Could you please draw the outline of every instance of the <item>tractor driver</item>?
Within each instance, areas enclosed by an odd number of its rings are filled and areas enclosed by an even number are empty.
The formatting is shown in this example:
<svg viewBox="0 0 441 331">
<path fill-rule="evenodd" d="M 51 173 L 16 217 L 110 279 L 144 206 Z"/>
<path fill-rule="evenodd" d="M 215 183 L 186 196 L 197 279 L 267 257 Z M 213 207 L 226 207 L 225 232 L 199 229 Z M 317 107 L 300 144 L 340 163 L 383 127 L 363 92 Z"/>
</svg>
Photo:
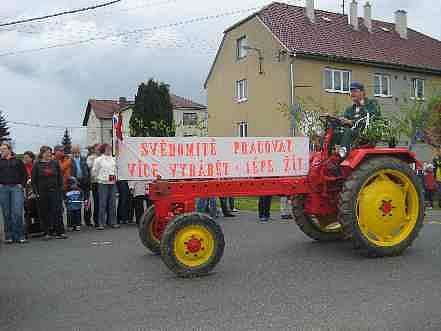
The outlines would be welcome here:
<svg viewBox="0 0 441 331">
<path fill-rule="evenodd" d="M 346 157 L 351 148 L 353 140 L 357 137 L 360 131 L 366 123 L 366 121 L 361 121 L 357 125 L 357 121 L 367 117 L 368 113 L 369 115 L 370 121 L 381 116 L 380 108 L 376 100 L 368 99 L 365 94 L 365 89 L 362 83 L 354 81 L 350 85 L 351 97 L 353 104 L 345 109 L 342 120 L 345 126 L 336 141 L 341 143 L 336 146 L 337 151 L 342 158 Z"/>
</svg>

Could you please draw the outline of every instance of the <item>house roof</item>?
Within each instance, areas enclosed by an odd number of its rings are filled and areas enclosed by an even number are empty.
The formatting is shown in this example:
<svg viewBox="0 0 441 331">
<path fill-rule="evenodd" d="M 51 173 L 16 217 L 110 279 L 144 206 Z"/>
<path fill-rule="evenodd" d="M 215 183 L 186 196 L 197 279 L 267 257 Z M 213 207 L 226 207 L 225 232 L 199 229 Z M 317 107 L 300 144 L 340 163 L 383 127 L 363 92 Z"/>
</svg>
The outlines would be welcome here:
<svg viewBox="0 0 441 331">
<path fill-rule="evenodd" d="M 349 23 L 347 15 L 318 10 L 315 10 L 316 19 L 313 24 L 305 15 L 305 8 L 279 3 L 274 3 L 262 10 L 257 14 L 260 19 L 264 23 L 289 51 L 294 53 L 310 55 L 328 56 L 359 61 L 395 65 L 441 73 L 441 42 L 435 39 L 414 30 L 408 28 L 408 37 L 404 40 L 395 30 L 395 24 L 376 20 L 372 20 L 372 33 L 363 24 L 363 19 L 359 17 L 359 30 L 355 31 Z"/>
<path fill-rule="evenodd" d="M 172 94 L 170 94 L 171 102 L 173 105 L 173 109 L 187 108 L 194 109 L 205 109 L 208 108 L 204 105 L 195 102 L 189 99 Z"/>
<path fill-rule="evenodd" d="M 119 111 L 133 103 L 133 101 L 124 102 L 120 102 L 116 100 L 102 100 L 90 99 L 87 104 L 85 116 L 83 122 L 83 126 L 87 126 L 87 125 L 91 111 L 94 111 L 95 115 L 98 119 L 111 119 L 114 113 Z"/>
<path fill-rule="evenodd" d="M 372 32 L 369 32 L 363 23 L 363 18 L 359 18 L 359 30 L 355 31 L 348 22 L 348 16 L 341 14 L 315 9 L 315 22 L 313 23 L 307 18 L 304 7 L 289 5 L 284 3 L 274 2 L 257 12 L 227 29 L 225 34 L 242 24 L 256 17 L 264 24 L 287 51 L 291 54 L 331 58 L 344 61 L 367 63 L 374 65 L 383 65 L 417 71 L 441 74 L 441 41 L 435 39 L 412 29 L 408 29 L 408 37 L 404 40 L 395 30 L 395 24 L 372 19 Z M 207 79 L 206 84 L 213 70 L 212 66 Z"/>
<path fill-rule="evenodd" d="M 98 119 L 111 119 L 114 113 L 121 111 L 130 106 L 134 105 L 134 101 L 120 102 L 116 100 L 102 100 L 90 99 L 87 104 L 85 116 L 83 122 L 83 126 L 87 126 L 91 111 L 94 111 L 95 115 Z M 173 109 L 195 109 L 199 110 L 206 109 L 206 106 L 195 102 L 189 99 L 185 98 L 172 94 L 170 94 L 171 102 L 173 106 Z"/>
</svg>

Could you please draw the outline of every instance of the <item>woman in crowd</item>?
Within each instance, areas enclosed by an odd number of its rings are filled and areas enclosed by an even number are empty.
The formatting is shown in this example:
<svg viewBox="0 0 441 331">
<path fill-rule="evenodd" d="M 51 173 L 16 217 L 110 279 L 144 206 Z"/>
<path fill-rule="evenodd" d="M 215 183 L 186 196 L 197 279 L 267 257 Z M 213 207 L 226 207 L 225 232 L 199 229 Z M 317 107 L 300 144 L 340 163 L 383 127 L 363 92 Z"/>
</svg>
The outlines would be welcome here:
<svg viewBox="0 0 441 331">
<path fill-rule="evenodd" d="M 29 233 L 35 231 L 35 226 L 32 230 L 33 224 L 34 224 L 39 225 L 37 222 L 33 223 L 32 220 L 38 218 L 37 211 L 35 194 L 34 194 L 31 182 L 32 171 L 35 160 L 35 154 L 30 151 L 26 151 L 23 155 L 23 161 L 26 171 L 27 177 L 27 181 L 25 185 L 24 192 L 24 209 L 25 229 L 26 237 L 28 237 Z"/>
<path fill-rule="evenodd" d="M 93 204 L 93 214 L 94 226 L 98 228 L 99 222 L 98 224 L 99 208 L 98 185 L 96 178 L 92 172 L 93 166 L 96 159 L 100 156 L 99 153 L 99 144 L 95 144 L 95 145 L 88 148 L 87 164 L 89 168 L 89 172 L 91 175 L 91 188 Z"/>
<path fill-rule="evenodd" d="M 58 160 L 53 160 L 52 155 L 52 149 L 47 146 L 40 147 L 39 160 L 34 166 L 32 172 L 32 185 L 36 194 L 39 198 L 39 207 L 42 229 L 45 233 L 45 239 L 49 240 L 55 235 L 57 239 L 66 239 L 64 225 L 62 219 L 63 179 L 63 177 Z"/>
<path fill-rule="evenodd" d="M 116 223 L 116 162 L 112 154 L 112 147 L 108 144 L 104 144 L 100 146 L 100 152 L 102 155 L 95 160 L 92 171 L 93 176 L 96 178 L 98 185 L 99 206 L 98 227 L 99 230 L 103 230 L 106 223 L 106 219 L 108 219 L 110 227 L 117 228 L 120 226 Z"/>
<path fill-rule="evenodd" d="M 5 243 L 10 244 L 15 242 L 22 243 L 26 243 L 23 221 L 24 198 L 23 189 L 27 179 L 26 170 L 22 161 L 17 159 L 13 153 L 10 145 L 6 143 L 1 143 L 0 148 L 0 203 L 3 212 L 5 233 Z"/>
<path fill-rule="evenodd" d="M 31 180 L 32 170 L 35 160 L 35 155 L 34 153 L 30 151 L 26 151 L 23 155 L 23 161 L 27 174 L 27 178 Z"/>
</svg>

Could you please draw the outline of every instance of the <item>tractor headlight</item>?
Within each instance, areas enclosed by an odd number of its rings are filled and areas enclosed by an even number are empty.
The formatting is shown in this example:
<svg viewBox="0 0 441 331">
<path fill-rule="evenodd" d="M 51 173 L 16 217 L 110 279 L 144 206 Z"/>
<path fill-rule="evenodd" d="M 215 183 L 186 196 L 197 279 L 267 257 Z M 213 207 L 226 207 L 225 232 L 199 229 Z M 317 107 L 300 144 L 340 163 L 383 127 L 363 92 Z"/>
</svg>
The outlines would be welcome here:
<svg viewBox="0 0 441 331">
<path fill-rule="evenodd" d="M 347 155 L 347 148 L 345 147 L 340 147 L 338 151 L 338 153 L 341 158 L 345 158 Z"/>
</svg>

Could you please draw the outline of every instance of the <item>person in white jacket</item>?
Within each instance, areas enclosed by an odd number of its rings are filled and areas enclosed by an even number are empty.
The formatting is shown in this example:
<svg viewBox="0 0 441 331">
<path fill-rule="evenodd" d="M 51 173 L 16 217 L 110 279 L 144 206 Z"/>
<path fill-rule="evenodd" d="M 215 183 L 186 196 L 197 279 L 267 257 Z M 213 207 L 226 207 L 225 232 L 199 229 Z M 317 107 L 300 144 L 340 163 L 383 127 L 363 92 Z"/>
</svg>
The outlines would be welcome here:
<svg viewBox="0 0 441 331">
<path fill-rule="evenodd" d="M 114 228 L 118 228 L 116 217 L 116 163 L 115 159 L 112 155 L 112 147 L 108 144 L 104 144 L 99 147 L 101 155 L 96 159 L 93 165 L 92 174 L 96 179 L 98 184 L 99 210 L 98 221 L 98 225 L 97 229 L 103 230 L 107 218 L 110 226 Z"/>
</svg>

